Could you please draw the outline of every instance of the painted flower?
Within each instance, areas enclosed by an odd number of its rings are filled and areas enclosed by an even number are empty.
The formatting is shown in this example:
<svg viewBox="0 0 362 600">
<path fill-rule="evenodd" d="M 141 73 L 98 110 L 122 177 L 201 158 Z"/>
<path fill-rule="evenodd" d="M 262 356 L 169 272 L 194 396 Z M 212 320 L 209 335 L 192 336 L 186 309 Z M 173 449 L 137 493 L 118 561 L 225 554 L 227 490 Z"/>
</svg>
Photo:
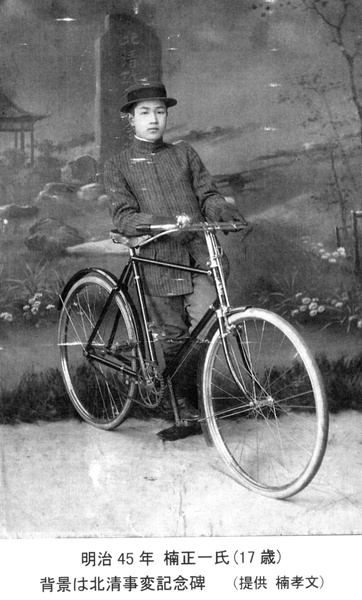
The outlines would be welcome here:
<svg viewBox="0 0 362 600">
<path fill-rule="evenodd" d="M 31 297 L 28 301 L 29 304 L 34 304 L 35 302 L 39 302 L 39 298 L 42 298 L 43 294 L 42 292 L 36 292 L 33 297 Z"/>
<path fill-rule="evenodd" d="M 0 313 L 0 319 L 3 319 L 5 321 L 12 322 L 13 320 L 13 315 L 11 313 L 7 312 L 2 312 L 4 313 Z"/>
</svg>

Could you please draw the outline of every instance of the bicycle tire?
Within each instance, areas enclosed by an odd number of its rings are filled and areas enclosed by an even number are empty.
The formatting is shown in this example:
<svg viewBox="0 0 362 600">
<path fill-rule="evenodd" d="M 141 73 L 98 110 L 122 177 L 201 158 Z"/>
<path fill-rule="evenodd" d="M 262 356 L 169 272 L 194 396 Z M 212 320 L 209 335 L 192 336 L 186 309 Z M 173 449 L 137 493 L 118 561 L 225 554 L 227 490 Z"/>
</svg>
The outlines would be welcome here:
<svg viewBox="0 0 362 600">
<path fill-rule="evenodd" d="M 224 338 L 230 361 L 228 365 L 217 322 L 211 329 L 207 338 L 199 372 L 203 402 L 202 411 L 202 423 L 206 437 L 216 448 L 235 479 L 246 488 L 273 498 L 287 498 L 299 492 L 309 484 L 319 469 L 326 449 L 328 433 L 328 410 L 323 381 L 314 357 L 303 339 L 287 321 L 274 313 L 258 308 L 235 310 L 229 317 L 230 330 Z"/>
<path fill-rule="evenodd" d="M 137 391 L 136 380 L 126 376 L 122 372 L 93 360 L 85 351 L 87 342 L 114 284 L 108 275 L 103 275 L 98 272 L 92 272 L 81 277 L 73 283 L 62 302 L 58 333 L 58 341 L 60 352 L 62 376 L 70 399 L 82 419 L 94 426 L 103 429 L 115 429 L 127 418 Z M 126 293 L 121 290 L 115 296 L 109 308 L 92 345 L 92 350 L 108 358 L 116 368 L 126 361 L 131 370 L 136 371 L 136 344 L 140 338 L 136 315 Z"/>
</svg>

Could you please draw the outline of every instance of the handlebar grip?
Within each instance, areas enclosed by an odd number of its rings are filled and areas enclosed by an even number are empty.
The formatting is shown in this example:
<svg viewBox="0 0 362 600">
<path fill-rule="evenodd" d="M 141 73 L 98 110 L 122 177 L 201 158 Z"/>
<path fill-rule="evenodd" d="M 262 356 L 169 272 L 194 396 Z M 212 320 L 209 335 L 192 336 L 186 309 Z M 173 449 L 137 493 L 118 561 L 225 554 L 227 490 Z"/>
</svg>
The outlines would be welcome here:
<svg viewBox="0 0 362 600">
<path fill-rule="evenodd" d="M 151 228 L 151 224 L 147 224 L 143 225 L 140 225 L 136 226 L 136 229 L 139 234 L 140 232 L 140 235 L 144 235 L 151 234 L 152 230 Z"/>
<path fill-rule="evenodd" d="M 136 231 L 142 235 L 151 234 L 155 235 L 155 234 L 163 232 L 165 233 L 169 231 L 173 231 L 177 229 L 177 225 L 174 223 L 152 223 L 146 224 L 136 226 Z"/>
</svg>

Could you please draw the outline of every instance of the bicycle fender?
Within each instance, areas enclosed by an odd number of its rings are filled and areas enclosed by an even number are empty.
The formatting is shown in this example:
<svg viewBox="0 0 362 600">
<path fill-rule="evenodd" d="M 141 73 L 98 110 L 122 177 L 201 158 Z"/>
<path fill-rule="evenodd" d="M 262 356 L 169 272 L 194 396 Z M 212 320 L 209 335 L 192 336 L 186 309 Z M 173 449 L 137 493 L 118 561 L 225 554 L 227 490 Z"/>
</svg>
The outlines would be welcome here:
<svg viewBox="0 0 362 600">
<path fill-rule="evenodd" d="M 83 277 L 91 273 L 95 273 L 99 274 L 103 276 L 108 280 L 110 284 L 115 286 L 117 283 L 117 278 L 110 272 L 106 270 L 100 268 L 94 267 L 89 267 L 78 271 L 68 280 L 65 286 L 62 291 L 59 295 L 59 299 L 57 307 L 58 310 L 61 310 L 65 299 L 69 291 L 75 282 L 79 281 Z"/>
<path fill-rule="evenodd" d="M 198 394 L 199 400 L 202 395 L 202 379 L 203 367 L 207 350 L 212 338 L 219 329 L 219 324 L 215 316 L 214 319 L 206 333 L 201 348 L 198 361 L 197 382 Z M 208 446 L 212 447 L 214 444 L 208 428 L 205 422 L 205 413 L 203 403 L 199 401 L 199 408 L 201 415 L 201 425 L 205 441 Z M 229 315 L 247 311 L 252 306 L 249 305 L 245 306 L 241 306 L 230 309 Z"/>
<path fill-rule="evenodd" d="M 57 309 L 61 310 L 64 304 L 65 298 L 74 284 L 85 276 L 92 273 L 100 275 L 107 279 L 110 285 L 115 289 L 118 285 L 118 279 L 112 272 L 96 267 L 88 267 L 90 268 L 85 268 L 75 273 L 69 280 L 60 294 Z M 138 314 L 133 301 L 128 291 L 127 287 L 122 285 L 118 289 L 118 293 L 124 300 L 128 304 L 137 334 L 138 338 L 140 341 L 142 350 L 144 350 L 142 332 L 142 328 Z"/>
</svg>

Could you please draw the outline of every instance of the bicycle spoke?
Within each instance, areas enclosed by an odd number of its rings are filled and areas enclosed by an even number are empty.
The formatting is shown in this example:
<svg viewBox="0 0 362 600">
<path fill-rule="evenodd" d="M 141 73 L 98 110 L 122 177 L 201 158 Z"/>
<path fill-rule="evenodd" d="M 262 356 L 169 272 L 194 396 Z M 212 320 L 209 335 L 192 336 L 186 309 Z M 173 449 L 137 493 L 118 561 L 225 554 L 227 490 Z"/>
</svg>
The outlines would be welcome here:
<svg viewBox="0 0 362 600">
<path fill-rule="evenodd" d="M 135 380 L 124 375 L 121 369 L 115 370 L 113 366 L 122 365 L 122 358 L 119 354 L 111 354 L 111 345 L 124 347 L 126 343 L 128 349 L 126 358 L 128 367 L 132 370 L 136 370 L 135 345 L 128 344 L 130 339 L 135 340 L 137 336 L 131 319 L 128 306 L 122 302 L 122 296 L 116 296 L 99 326 L 98 330 L 94 331 L 107 300 L 111 292 L 111 285 L 98 274 L 84 277 L 72 288 L 64 302 L 59 329 L 59 341 L 64 379 L 71 399 L 76 409 L 85 420 L 100 428 L 112 428 L 118 426 L 127 415 L 136 391 Z M 98 357 L 110 360 L 109 366 L 99 362 Z M 93 340 L 90 347 L 89 341 L 92 334 Z"/>
<path fill-rule="evenodd" d="M 204 374 L 202 379 L 205 398 L 204 418 L 211 437 L 223 458 L 240 482 L 254 490 L 276 497 L 287 497 L 303 489 L 314 475 L 319 465 L 325 449 L 327 425 L 326 405 L 321 380 L 314 361 L 304 343 L 287 323 L 271 313 L 257 309 L 251 309 L 232 316 L 233 324 L 226 338 L 227 360 L 224 351 L 224 347 L 216 330 L 210 334 L 210 343 L 205 352 Z M 227 367 L 231 360 L 232 372 Z"/>
</svg>

